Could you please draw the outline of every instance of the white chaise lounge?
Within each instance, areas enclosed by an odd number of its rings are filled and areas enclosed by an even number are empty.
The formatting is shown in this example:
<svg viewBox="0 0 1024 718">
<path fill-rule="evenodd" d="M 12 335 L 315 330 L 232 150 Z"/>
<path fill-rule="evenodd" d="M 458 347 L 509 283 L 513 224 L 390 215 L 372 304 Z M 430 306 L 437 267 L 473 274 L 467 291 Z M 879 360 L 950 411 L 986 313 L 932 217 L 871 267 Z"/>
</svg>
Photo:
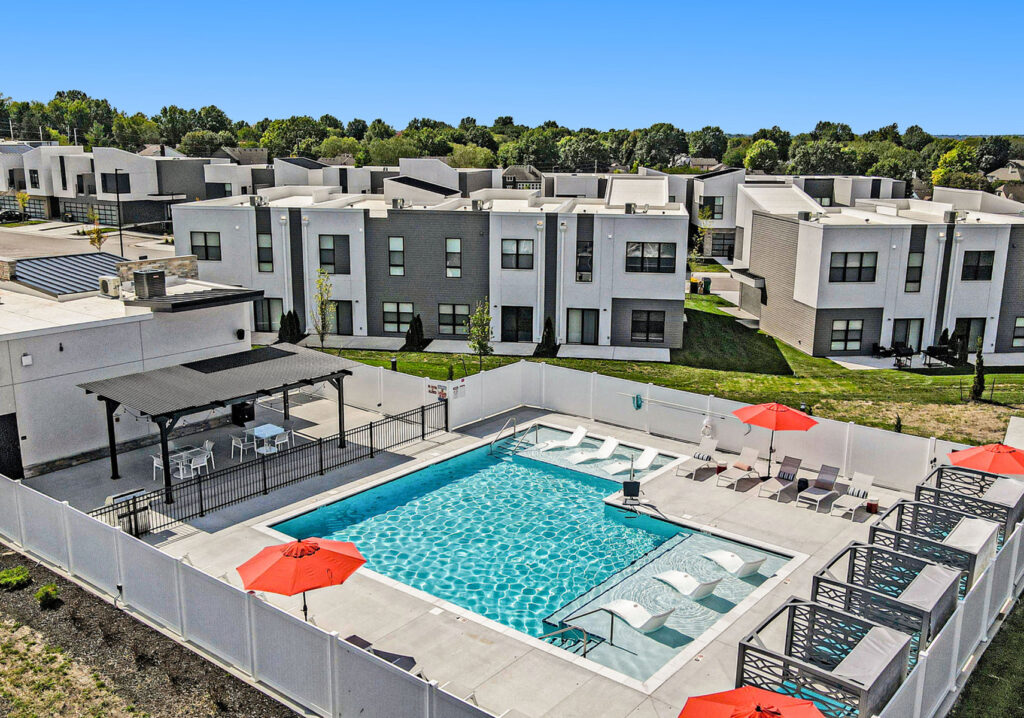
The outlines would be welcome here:
<svg viewBox="0 0 1024 718">
<path fill-rule="evenodd" d="M 568 461 L 573 464 L 578 464 L 583 462 L 601 460 L 609 458 L 619 446 L 619 440 L 609 437 L 602 444 L 597 450 L 579 451 L 568 457 Z"/>
<path fill-rule="evenodd" d="M 599 609 L 607 612 L 629 624 L 633 629 L 645 634 L 651 633 L 663 627 L 671 615 L 676 609 L 672 608 L 662 613 L 653 614 L 638 603 L 623 599 L 618 599 L 602 605 Z"/>
<path fill-rule="evenodd" d="M 612 475 L 629 471 L 631 466 L 636 471 L 644 471 L 650 468 L 658 455 L 658 451 L 653 448 L 645 448 L 644 450 L 634 462 L 624 461 L 619 461 L 613 462 L 604 467 L 605 472 Z"/>
<path fill-rule="evenodd" d="M 568 439 L 556 440 L 550 440 L 542 442 L 535 447 L 537 451 L 548 451 L 553 449 L 566 448 L 575 448 L 579 446 L 586 436 L 587 432 L 583 426 L 578 426 Z"/>
<path fill-rule="evenodd" d="M 654 578 L 666 584 L 682 595 L 696 601 L 711 596 L 722 579 L 718 578 L 708 581 L 702 581 L 685 572 L 676 570 L 669 570 L 654 576 Z"/>
<path fill-rule="evenodd" d="M 693 452 L 693 456 L 687 459 L 677 466 L 676 473 L 677 476 L 684 476 L 695 480 L 696 474 L 699 470 L 714 466 L 717 471 L 717 461 L 713 453 L 717 450 L 718 440 L 708 437 L 704 437 L 701 441 L 697 449 Z"/>
<path fill-rule="evenodd" d="M 767 557 L 763 556 L 755 559 L 747 560 L 730 551 L 720 549 L 705 553 L 704 557 L 712 561 L 729 573 L 739 578 L 747 577 L 757 573 Z"/>
<path fill-rule="evenodd" d="M 840 496 L 831 504 L 830 514 L 844 516 L 848 514 L 852 522 L 856 516 L 857 510 L 866 506 L 869 496 L 869 492 L 873 486 L 874 476 L 858 472 L 854 472 L 852 479 L 845 493 Z"/>
</svg>

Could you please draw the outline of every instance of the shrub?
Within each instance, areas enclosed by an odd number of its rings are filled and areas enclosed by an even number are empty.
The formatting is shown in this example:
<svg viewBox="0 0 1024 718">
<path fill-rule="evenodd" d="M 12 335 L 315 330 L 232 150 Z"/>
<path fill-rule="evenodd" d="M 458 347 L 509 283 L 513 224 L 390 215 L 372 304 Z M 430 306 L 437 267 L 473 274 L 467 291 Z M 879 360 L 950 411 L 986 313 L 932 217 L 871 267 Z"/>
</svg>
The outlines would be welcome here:
<svg viewBox="0 0 1024 718">
<path fill-rule="evenodd" d="M 60 604 L 60 588 L 54 583 L 49 583 L 40 587 L 34 595 L 35 599 L 38 603 L 41 609 L 49 609 L 54 608 Z"/>
<path fill-rule="evenodd" d="M 18 590 L 27 586 L 31 583 L 31 579 L 28 569 L 23 566 L 18 566 L 0 571 L 0 588 L 6 591 L 11 591 Z"/>
</svg>

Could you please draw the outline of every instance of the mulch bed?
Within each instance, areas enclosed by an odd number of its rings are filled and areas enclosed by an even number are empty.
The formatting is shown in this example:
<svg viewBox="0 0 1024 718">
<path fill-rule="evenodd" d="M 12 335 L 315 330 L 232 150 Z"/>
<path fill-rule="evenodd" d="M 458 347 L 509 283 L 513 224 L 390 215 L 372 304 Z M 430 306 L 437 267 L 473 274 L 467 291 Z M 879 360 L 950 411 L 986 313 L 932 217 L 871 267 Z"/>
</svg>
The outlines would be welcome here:
<svg viewBox="0 0 1024 718">
<path fill-rule="evenodd" d="M 247 718 L 291 718 L 297 714 L 191 651 L 145 625 L 126 613 L 17 553 L 0 546 L 0 570 L 20 565 L 28 567 L 33 581 L 28 587 L 10 592 L 0 591 L 0 616 L 17 621 L 38 631 L 49 644 L 60 647 L 69 657 L 95 671 L 126 701 L 156 718 L 180 718 L 196 716 L 215 716 Z M 61 603 L 53 610 L 41 610 L 32 596 L 38 587 L 51 581 L 59 586 Z"/>
</svg>

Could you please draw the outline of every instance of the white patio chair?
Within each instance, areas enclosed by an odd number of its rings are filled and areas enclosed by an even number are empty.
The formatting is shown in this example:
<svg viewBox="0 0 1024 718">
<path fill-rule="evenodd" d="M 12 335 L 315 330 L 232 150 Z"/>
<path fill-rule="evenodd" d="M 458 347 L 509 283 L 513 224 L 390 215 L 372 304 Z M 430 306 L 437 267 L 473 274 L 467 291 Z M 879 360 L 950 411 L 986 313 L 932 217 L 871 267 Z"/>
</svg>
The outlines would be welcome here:
<svg viewBox="0 0 1024 718">
<path fill-rule="evenodd" d="M 655 579 L 664 583 L 682 595 L 696 601 L 711 596 L 722 579 L 722 577 L 707 581 L 702 581 L 688 573 L 676 570 L 669 570 L 654 576 Z"/>
<path fill-rule="evenodd" d="M 736 489 L 740 481 L 757 476 L 756 466 L 758 459 L 758 449 L 744 446 L 737 460 L 722 472 L 717 474 L 716 482 L 718 486 Z"/>
<path fill-rule="evenodd" d="M 173 478 L 180 480 L 185 480 L 192 479 L 198 476 L 204 463 L 200 457 L 186 462 L 177 463 L 177 467 L 173 473 Z"/>
<path fill-rule="evenodd" d="M 707 552 L 703 556 L 717 564 L 724 570 L 738 578 L 744 578 L 756 574 L 767 557 L 763 556 L 753 559 L 747 560 L 728 550 L 720 549 Z"/>
<path fill-rule="evenodd" d="M 160 456 L 156 455 L 150 455 L 153 462 L 153 480 L 158 481 L 163 472 L 163 462 Z"/>
<path fill-rule="evenodd" d="M 770 478 L 762 483 L 758 489 L 758 497 L 774 498 L 777 502 L 781 497 L 782 493 L 795 484 L 802 460 L 794 457 L 785 457 L 775 477 Z"/>
<path fill-rule="evenodd" d="M 719 440 L 708 437 L 704 437 L 701 441 L 699 446 L 693 453 L 692 457 L 687 459 L 676 467 L 676 476 L 682 476 L 695 479 L 697 471 L 714 466 L 717 470 L 717 461 L 714 456 Z"/>
<path fill-rule="evenodd" d="M 874 476 L 855 471 L 845 494 L 838 497 L 832 504 L 830 510 L 830 515 L 835 515 L 838 509 L 840 517 L 849 514 L 851 522 L 855 518 L 857 510 L 865 506 L 868 500 L 868 495 L 874 480 Z"/>
<path fill-rule="evenodd" d="M 189 463 L 195 474 L 200 474 L 205 470 L 208 474 L 210 470 L 209 466 L 210 454 L 204 451 L 192 458 Z"/>
<path fill-rule="evenodd" d="M 239 455 L 239 461 L 244 460 L 244 455 L 247 450 L 255 453 L 256 447 L 256 440 L 252 435 L 248 434 L 243 436 L 232 436 L 232 440 L 231 457 L 234 458 L 236 449 L 238 449 Z"/>
<path fill-rule="evenodd" d="M 814 507 L 816 511 L 820 508 L 821 503 L 829 499 L 838 497 L 839 493 L 835 489 L 835 484 L 840 468 L 826 465 L 821 465 L 817 476 L 811 486 L 797 494 L 797 502 L 806 504 Z"/>
<path fill-rule="evenodd" d="M 535 449 L 539 451 L 547 451 L 555 449 L 568 448 L 575 448 L 579 446 L 585 438 L 587 434 L 586 429 L 582 426 L 578 426 L 568 439 L 561 440 L 548 440 L 536 445 Z"/>
<path fill-rule="evenodd" d="M 573 464 L 608 459 L 615 451 L 619 447 L 619 442 L 616 438 L 608 437 L 598 449 L 594 450 L 577 452 L 568 457 L 568 461 Z"/>
<path fill-rule="evenodd" d="M 284 432 L 274 437 L 273 444 L 274 448 L 279 450 L 283 447 L 286 447 L 290 446 L 290 438 L 288 432 Z"/>
<path fill-rule="evenodd" d="M 209 463 L 211 467 L 215 470 L 216 468 L 214 456 L 214 443 L 211 439 L 203 442 L 202 448 L 207 454 L 209 459 Z"/>
<path fill-rule="evenodd" d="M 634 462 L 624 461 L 619 461 L 613 462 L 603 467 L 604 472 L 612 475 L 629 471 L 631 466 L 636 471 L 643 471 L 648 470 L 658 456 L 658 451 L 653 448 L 646 448 Z"/>
</svg>

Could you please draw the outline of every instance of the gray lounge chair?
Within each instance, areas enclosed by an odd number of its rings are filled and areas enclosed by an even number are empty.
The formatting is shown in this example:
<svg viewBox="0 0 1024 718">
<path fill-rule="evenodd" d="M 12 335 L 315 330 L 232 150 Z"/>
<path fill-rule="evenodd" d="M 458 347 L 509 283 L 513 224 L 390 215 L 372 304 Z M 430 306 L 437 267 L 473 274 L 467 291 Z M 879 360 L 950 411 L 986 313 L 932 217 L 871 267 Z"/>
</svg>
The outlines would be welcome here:
<svg viewBox="0 0 1024 718">
<path fill-rule="evenodd" d="M 840 471 L 837 467 L 822 465 L 819 470 L 818 475 L 811 486 L 803 491 L 799 492 L 796 498 L 798 502 L 813 506 L 817 511 L 820 507 L 822 502 L 832 498 L 836 498 L 840 495 L 835 489 L 835 483 Z"/>
<path fill-rule="evenodd" d="M 855 471 L 845 494 L 838 497 L 832 504 L 829 514 L 843 516 L 849 513 L 850 521 L 854 520 L 857 510 L 865 506 L 869 498 L 868 494 L 873 484 L 874 476 Z"/>
<path fill-rule="evenodd" d="M 785 457 L 782 462 L 776 476 L 765 481 L 761 485 L 758 489 L 758 496 L 763 497 L 775 498 L 778 501 L 784 491 L 796 483 L 796 477 L 800 467 L 802 460 L 795 457 Z"/>
<path fill-rule="evenodd" d="M 676 473 L 677 476 L 686 476 L 694 480 L 697 471 L 713 466 L 717 469 L 717 461 L 714 456 L 714 453 L 717 448 L 718 440 L 706 437 L 701 440 L 697 449 L 693 452 L 693 456 L 677 466 Z"/>
<path fill-rule="evenodd" d="M 716 477 L 716 485 L 736 489 L 740 481 L 758 476 L 756 466 L 758 459 L 758 450 L 744 446 L 738 459 Z"/>
</svg>

